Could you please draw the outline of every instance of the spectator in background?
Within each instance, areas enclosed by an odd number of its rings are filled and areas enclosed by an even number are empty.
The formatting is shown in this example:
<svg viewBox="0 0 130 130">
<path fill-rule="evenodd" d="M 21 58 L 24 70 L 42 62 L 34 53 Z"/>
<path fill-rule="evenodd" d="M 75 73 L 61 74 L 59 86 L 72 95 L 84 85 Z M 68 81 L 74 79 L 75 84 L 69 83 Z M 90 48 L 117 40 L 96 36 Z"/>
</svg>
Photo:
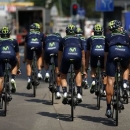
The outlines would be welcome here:
<svg viewBox="0 0 130 130">
<path fill-rule="evenodd" d="M 85 29 L 84 27 L 85 31 L 84 30 L 85 34 L 86 39 L 87 38 L 91 36 L 92 34 L 93 25 L 92 25 L 90 21 L 87 21 L 85 24 Z"/>
</svg>

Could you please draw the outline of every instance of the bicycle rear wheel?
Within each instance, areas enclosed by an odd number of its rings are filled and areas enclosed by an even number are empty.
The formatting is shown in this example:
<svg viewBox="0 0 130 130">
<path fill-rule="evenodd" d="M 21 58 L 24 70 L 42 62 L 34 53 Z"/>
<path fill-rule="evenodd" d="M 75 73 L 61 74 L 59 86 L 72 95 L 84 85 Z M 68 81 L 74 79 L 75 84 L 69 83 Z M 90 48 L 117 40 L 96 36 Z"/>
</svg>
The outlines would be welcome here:
<svg viewBox="0 0 130 130">
<path fill-rule="evenodd" d="M 74 93 L 73 84 L 73 80 L 74 79 L 70 78 L 70 83 L 71 87 L 70 85 L 71 89 L 71 119 L 73 122 L 74 118 Z"/>
<path fill-rule="evenodd" d="M 4 116 L 8 115 L 7 114 L 7 87 L 5 83 L 4 88 L 4 100 L 3 98 L 4 102 L 3 100 L 4 106 Z"/>
<path fill-rule="evenodd" d="M 116 83 L 117 85 L 116 91 L 117 89 L 116 96 L 116 103 L 117 105 L 116 104 L 115 116 L 116 122 L 116 126 L 118 126 L 118 115 L 119 103 L 119 94 L 118 83 Z"/>
<path fill-rule="evenodd" d="M 116 83 L 115 87 L 114 85 L 115 89 L 114 92 L 115 90 L 113 97 L 113 101 L 112 99 L 113 105 L 112 103 L 113 107 L 113 118 L 115 122 L 115 125 L 118 126 L 118 118 L 119 104 L 119 94 L 118 83 Z"/>
<path fill-rule="evenodd" d="M 97 88 L 97 108 L 99 111 L 100 107 L 100 102 L 101 94 L 100 89 L 100 85 L 98 85 Z"/>
<path fill-rule="evenodd" d="M 36 97 L 36 81 L 35 81 L 37 77 L 36 76 L 36 72 L 34 71 L 32 75 L 32 80 L 33 84 L 32 82 L 33 88 L 33 96 Z"/>
<path fill-rule="evenodd" d="M 55 74 L 54 70 L 51 70 L 51 79 L 50 77 L 52 84 L 52 106 L 54 104 L 54 100 L 55 88 Z"/>
</svg>

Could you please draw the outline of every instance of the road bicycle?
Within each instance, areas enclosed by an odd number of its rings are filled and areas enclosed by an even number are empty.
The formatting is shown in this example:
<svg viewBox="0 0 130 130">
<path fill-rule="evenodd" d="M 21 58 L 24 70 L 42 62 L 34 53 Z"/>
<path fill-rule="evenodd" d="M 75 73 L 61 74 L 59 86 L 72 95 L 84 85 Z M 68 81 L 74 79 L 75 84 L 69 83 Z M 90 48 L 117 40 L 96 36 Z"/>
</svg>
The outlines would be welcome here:
<svg viewBox="0 0 130 130">
<path fill-rule="evenodd" d="M 50 54 L 51 60 L 51 64 L 50 62 L 51 68 L 50 74 L 51 72 L 50 76 L 49 85 L 49 87 L 51 91 L 52 95 L 52 106 L 54 103 L 54 99 L 56 92 L 56 83 L 55 70 L 55 61 L 54 63 L 55 56 L 58 56 L 55 54 Z"/>
<path fill-rule="evenodd" d="M 4 114 L 6 117 L 7 113 L 7 105 L 10 103 L 8 102 L 12 100 L 10 85 L 9 82 L 9 76 L 10 70 L 8 66 L 8 64 L 10 60 L 9 59 L 5 59 L 3 60 L 5 69 L 4 72 L 4 80 L 2 93 L 1 100 L 0 98 L 2 105 L 2 107 L 4 111 Z"/>
<path fill-rule="evenodd" d="M 31 77 L 31 81 L 33 88 L 33 96 L 36 97 L 36 89 L 39 84 L 39 81 L 37 79 L 37 64 L 36 66 L 37 62 L 36 52 L 37 48 L 33 47 L 30 49 L 33 51 L 33 55 L 32 66 L 31 65 L 32 70 Z"/>
</svg>

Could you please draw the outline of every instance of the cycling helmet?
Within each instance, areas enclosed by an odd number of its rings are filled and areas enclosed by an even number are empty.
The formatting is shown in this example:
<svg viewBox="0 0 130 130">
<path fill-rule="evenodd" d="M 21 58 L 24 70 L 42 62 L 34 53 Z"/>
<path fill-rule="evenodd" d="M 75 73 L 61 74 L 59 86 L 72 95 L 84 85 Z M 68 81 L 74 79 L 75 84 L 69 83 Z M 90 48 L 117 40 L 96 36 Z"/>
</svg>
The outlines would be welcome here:
<svg viewBox="0 0 130 130">
<path fill-rule="evenodd" d="M 75 34 L 76 32 L 76 26 L 72 24 L 69 24 L 66 28 L 66 32 L 67 36 L 69 34 Z"/>
<path fill-rule="evenodd" d="M 83 32 L 81 28 L 79 26 L 76 30 L 76 34 L 83 34 Z"/>
<path fill-rule="evenodd" d="M 101 24 L 95 24 L 93 28 L 93 31 L 97 33 L 103 32 L 103 28 L 102 28 Z"/>
<path fill-rule="evenodd" d="M 2 27 L 2 30 L 1 28 L 0 33 L 1 37 L 9 37 L 11 32 L 9 28 L 7 27 Z"/>
<path fill-rule="evenodd" d="M 122 27 L 121 21 L 117 20 L 113 20 L 108 23 L 108 27 L 110 31 L 113 31 L 117 30 L 117 29 Z"/>
<path fill-rule="evenodd" d="M 30 31 L 40 31 L 40 27 L 41 29 L 40 24 L 36 23 L 35 23 L 34 23 L 30 25 Z"/>
</svg>

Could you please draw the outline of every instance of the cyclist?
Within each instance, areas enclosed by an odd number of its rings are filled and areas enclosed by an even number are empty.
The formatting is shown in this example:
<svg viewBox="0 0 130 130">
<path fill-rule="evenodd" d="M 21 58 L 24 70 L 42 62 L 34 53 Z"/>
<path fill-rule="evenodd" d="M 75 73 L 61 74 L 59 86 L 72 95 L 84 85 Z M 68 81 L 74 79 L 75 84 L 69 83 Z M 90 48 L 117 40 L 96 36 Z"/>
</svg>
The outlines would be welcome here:
<svg viewBox="0 0 130 130">
<path fill-rule="evenodd" d="M 43 50 L 44 54 L 43 52 L 44 66 L 44 67 L 46 71 L 44 80 L 47 82 L 49 82 L 50 75 L 49 72 L 49 65 L 51 58 L 50 54 L 57 54 L 54 56 L 55 64 L 56 79 L 57 87 L 56 98 L 59 99 L 61 98 L 60 89 L 60 77 L 58 67 L 58 54 L 59 46 L 61 39 L 61 35 L 58 33 L 54 33 L 46 35 L 44 39 Z M 52 86 L 50 83 L 49 88 L 51 92 L 51 90 Z"/>
<path fill-rule="evenodd" d="M 105 75 L 104 62 L 104 52 L 105 40 L 105 36 L 102 34 L 103 30 L 102 26 L 99 24 L 95 24 L 93 29 L 94 35 L 88 38 L 87 41 L 87 68 L 89 65 L 89 58 L 90 58 L 91 74 L 92 81 L 90 90 L 90 94 L 91 93 L 97 92 L 95 90 L 96 80 L 95 75 L 96 77 L 96 71 L 98 59 L 99 55 L 100 57 L 100 64 L 101 64 L 100 66 L 102 70 L 102 77 L 104 74 L 104 79 L 103 83 L 104 85 L 103 90 L 103 94 L 105 95 L 106 79 Z"/>
<path fill-rule="evenodd" d="M 27 82 L 27 89 L 31 89 L 32 88 L 31 79 L 31 67 L 33 56 L 33 51 L 30 49 L 33 47 L 37 48 L 36 52 L 37 58 L 38 76 L 37 74 L 37 76 L 40 81 L 42 78 L 41 70 L 42 68 L 42 48 L 43 44 L 44 34 L 40 32 L 40 25 L 38 23 L 34 23 L 30 25 L 30 29 L 28 34 L 26 36 L 25 41 L 24 56 L 24 61 L 23 61 L 24 63 L 27 62 L 26 68 L 27 72 L 28 79 Z M 37 79 L 36 80 L 37 85 L 39 85 L 39 83 Z"/>
<path fill-rule="evenodd" d="M 106 65 L 105 65 L 107 77 L 106 94 L 107 107 L 106 111 L 106 115 L 107 117 L 111 117 L 112 114 L 111 109 L 111 101 L 113 93 L 113 86 L 115 81 L 116 65 L 113 59 L 116 57 L 119 57 L 123 59 L 121 62 L 121 66 L 123 71 L 123 88 L 125 89 L 127 86 L 129 71 L 129 62 L 130 50 L 129 46 L 130 44 L 130 40 L 128 34 L 126 34 L 123 30 L 122 32 L 122 27 L 121 22 L 117 20 L 112 20 L 114 21 L 110 21 L 108 25 L 109 29 L 112 32 L 106 36 L 105 47 L 105 57 Z M 120 101 L 119 103 L 121 108 L 123 108 L 124 107 L 122 103 Z"/>
<path fill-rule="evenodd" d="M 76 30 L 76 36 L 78 37 L 83 41 L 84 45 L 84 47 L 83 45 L 84 49 L 84 50 L 86 54 L 86 40 L 84 36 L 83 37 L 83 32 L 81 28 L 79 26 Z M 84 75 L 83 73 L 83 81 L 85 84 L 86 88 L 90 87 L 89 86 L 87 80 L 87 75 Z"/>
<path fill-rule="evenodd" d="M 15 92 L 16 92 L 16 85 L 15 78 L 18 71 L 20 75 L 21 72 L 20 67 L 20 63 L 19 48 L 17 41 L 14 39 L 10 38 L 10 33 L 11 33 L 8 27 L 2 27 L 2 29 L 0 31 L 0 37 L 1 35 L 0 42 L 0 97 L 2 92 L 3 87 L 4 73 L 4 67 L 3 60 L 7 58 L 8 59 L 10 60 L 9 63 L 11 66 L 11 84 L 12 90 L 10 91 Z M 10 102 L 11 98 L 11 97 L 8 98 Z"/>
<path fill-rule="evenodd" d="M 60 67 L 61 79 L 61 84 L 63 91 L 63 99 L 62 103 L 65 104 L 66 104 L 67 98 L 67 80 L 66 82 L 67 75 L 70 65 L 70 59 L 74 59 L 74 69 L 76 77 L 77 92 L 77 96 L 78 102 L 82 102 L 81 87 L 82 79 L 80 70 L 81 68 L 81 64 L 83 64 L 83 72 L 85 75 L 85 53 L 83 49 L 83 45 L 84 47 L 82 40 L 76 36 L 75 37 L 76 29 L 75 25 L 71 24 L 66 27 L 66 32 L 67 36 L 64 37 L 61 42 L 59 49 L 58 62 L 58 66 Z"/>
</svg>

